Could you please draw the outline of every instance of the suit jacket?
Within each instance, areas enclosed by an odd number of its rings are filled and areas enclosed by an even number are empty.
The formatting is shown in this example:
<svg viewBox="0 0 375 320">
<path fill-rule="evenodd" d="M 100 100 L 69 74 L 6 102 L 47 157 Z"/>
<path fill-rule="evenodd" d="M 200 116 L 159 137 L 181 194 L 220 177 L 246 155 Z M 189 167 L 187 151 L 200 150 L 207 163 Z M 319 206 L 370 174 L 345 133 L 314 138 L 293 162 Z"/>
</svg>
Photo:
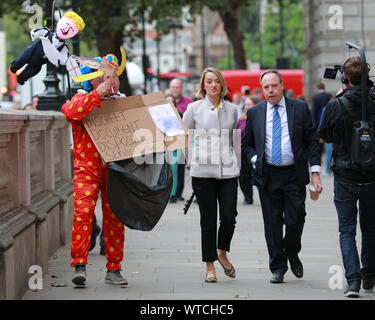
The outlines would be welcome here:
<svg viewBox="0 0 375 320">
<path fill-rule="evenodd" d="M 327 105 L 330 100 L 331 96 L 331 95 L 326 92 L 322 91 L 313 96 L 311 114 L 314 127 L 317 128 L 319 125 L 321 114 L 323 107 Z"/>
<path fill-rule="evenodd" d="M 285 98 L 289 135 L 293 152 L 298 184 L 303 186 L 309 183 L 309 172 L 308 161 L 311 166 L 316 165 L 320 165 L 320 156 L 318 138 L 316 131 L 313 126 L 309 109 L 306 102 L 290 98 Z M 254 183 L 263 187 L 266 183 L 267 173 L 267 169 L 265 165 L 265 144 L 266 122 L 267 101 L 263 101 L 248 110 L 245 132 L 242 142 L 242 152 L 249 163 L 244 165 L 250 165 L 252 169 L 253 184 Z M 250 160 L 255 154 L 257 157 L 254 170 Z"/>
</svg>

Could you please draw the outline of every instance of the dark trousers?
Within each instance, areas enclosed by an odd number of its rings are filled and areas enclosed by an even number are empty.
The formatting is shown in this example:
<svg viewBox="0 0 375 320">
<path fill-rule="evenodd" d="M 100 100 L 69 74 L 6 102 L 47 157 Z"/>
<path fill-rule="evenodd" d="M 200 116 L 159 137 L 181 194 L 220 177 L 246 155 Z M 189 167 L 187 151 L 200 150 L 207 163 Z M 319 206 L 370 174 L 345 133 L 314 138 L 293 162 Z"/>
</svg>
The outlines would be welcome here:
<svg viewBox="0 0 375 320">
<path fill-rule="evenodd" d="M 177 173 L 177 182 L 176 197 L 178 198 L 182 197 L 182 195 L 184 187 L 185 169 L 185 165 L 184 163 L 182 164 L 178 164 Z"/>
<path fill-rule="evenodd" d="M 334 201 L 338 216 L 340 239 L 340 245 L 345 272 L 345 276 L 348 283 L 364 279 L 370 279 L 375 277 L 375 216 L 374 212 L 375 204 L 375 182 L 368 184 L 364 184 L 348 183 L 336 177 L 334 179 Z M 359 200 L 359 220 L 362 237 L 361 259 L 362 265 L 362 270 L 361 268 L 355 239 L 356 235 L 357 217 L 358 210 L 356 205 Z"/>
<path fill-rule="evenodd" d="M 27 64 L 26 68 L 22 72 L 22 73 L 17 76 L 17 80 L 21 85 L 29 79 L 39 73 L 43 64 L 45 64 L 48 60 L 47 58 L 43 58 L 44 54 L 43 47 L 41 41 L 37 40 L 31 45 L 25 49 L 23 53 L 14 60 L 11 64 L 11 71 L 15 72 L 26 64 Z"/>
<path fill-rule="evenodd" d="M 250 202 L 251 204 L 253 201 L 253 188 L 251 182 L 251 171 L 250 166 L 247 161 L 245 157 L 243 155 L 241 162 L 242 163 L 240 172 L 239 181 L 240 187 L 246 201 Z"/>
<path fill-rule="evenodd" d="M 200 178 L 192 177 L 192 186 L 199 206 L 200 214 L 202 257 L 202 261 L 207 262 L 211 262 L 217 260 L 217 249 L 230 251 L 230 245 L 233 235 L 235 227 L 237 212 L 237 191 L 238 187 L 237 178 L 225 179 L 220 180 L 212 178 Z M 219 229 L 217 232 L 217 203 L 219 203 L 219 218 L 220 222 Z"/>
<path fill-rule="evenodd" d="M 91 237 L 93 238 L 94 233 L 96 233 L 96 231 L 100 228 L 97 222 L 96 216 L 94 213 L 94 217 L 92 225 L 92 232 Z M 101 228 L 100 241 L 100 247 L 104 247 L 104 238 L 103 227 Z"/>
<path fill-rule="evenodd" d="M 267 181 L 264 187 L 258 187 L 262 209 L 266 241 L 269 254 L 269 264 L 271 272 L 279 272 L 284 273 L 288 270 L 287 261 L 288 256 L 295 256 L 301 251 L 301 238 L 306 215 L 305 210 L 306 188 L 297 184 L 295 167 L 281 168 L 266 165 L 266 169 Z M 286 224 L 285 235 L 283 235 L 283 225 Z"/>
</svg>

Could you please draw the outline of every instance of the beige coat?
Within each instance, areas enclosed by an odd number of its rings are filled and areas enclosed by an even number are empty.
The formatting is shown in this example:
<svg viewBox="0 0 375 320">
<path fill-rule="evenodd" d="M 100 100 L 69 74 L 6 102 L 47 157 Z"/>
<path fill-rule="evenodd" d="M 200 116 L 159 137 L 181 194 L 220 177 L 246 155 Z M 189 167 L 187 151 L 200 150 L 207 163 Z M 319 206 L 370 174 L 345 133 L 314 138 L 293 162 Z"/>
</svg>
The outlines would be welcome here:
<svg viewBox="0 0 375 320">
<path fill-rule="evenodd" d="M 183 116 L 184 123 L 189 130 L 189 136 L 194 140 L 188 151 L 188 165 L 190 165 L 190 175 L 193 177 L 226 179 L 235 177 L 239 175 L 238 155 L 234 151 L 240 148 L 233 148 L 233 141 L 240 143 L 241 131 L 236 129 L 237 119 L 237 106 L 229 102 L 222 100 L 219 110 L 214 107 L 207 97 L 206 98 L 189 104 Z"/>
</svg>

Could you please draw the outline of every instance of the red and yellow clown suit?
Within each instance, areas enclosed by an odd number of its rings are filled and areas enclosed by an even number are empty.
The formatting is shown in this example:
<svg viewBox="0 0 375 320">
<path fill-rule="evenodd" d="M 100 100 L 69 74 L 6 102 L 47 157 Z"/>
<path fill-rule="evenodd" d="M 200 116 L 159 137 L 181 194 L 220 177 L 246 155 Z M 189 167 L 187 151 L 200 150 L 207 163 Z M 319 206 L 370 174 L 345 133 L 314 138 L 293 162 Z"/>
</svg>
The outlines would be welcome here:
<svg viewBox="0 0 375 320">
<path fill-rule="evenodd" d="M 69 101 L 64 104 L 61 111 L 65 114 L 67 120 L 71 122 L 73 132 L 74 148 L 74 171 L 73 188 L 74 210 L 74 217 L 72 229 L 72 236 L 71 253 L 72 259 L 71 266 L 73 267 L 77 264 L 87 264 L 87 258 L 89 251 L 91 237 L 93 216 L 99 190 L 101 191 L 103 218 L 103 229 L 105 249 L 107 261 L 106 268 L 111 271 L 116 270 L 121 268 L 121 262 L 123 258 L 124 237 L 124 225 L 117 217 L 110 208 L 107 197 L 107 165 L 102 161 L 96 148 L 85 128 L 83 124 L 82 119 L 92 111 L 96 107 L 101 107 L 101 101 L 96 89 L 89 93 L 78 93 Z"/>
</svg>

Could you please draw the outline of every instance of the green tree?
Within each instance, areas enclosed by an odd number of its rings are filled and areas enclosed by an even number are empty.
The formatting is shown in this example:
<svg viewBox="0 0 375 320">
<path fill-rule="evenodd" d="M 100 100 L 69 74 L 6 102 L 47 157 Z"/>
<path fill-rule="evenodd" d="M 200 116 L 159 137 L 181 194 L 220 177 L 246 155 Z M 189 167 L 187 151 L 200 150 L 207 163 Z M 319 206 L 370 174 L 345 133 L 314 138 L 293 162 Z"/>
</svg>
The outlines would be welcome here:
<svg viewBox="0 0 375 320">
<path fill-rule="evenodd" d="M 28 26 L 24 23 L 20 23 L 15 20 L 12 16 L 7 14 L 3 16 L 4 29 L 6 36 L 7 65 L 8 66 L 27 46 L 31 44 L 30 34 L 29 33 Z"/>
<path fill-rule="evenodd" d="M 275 68 L 277 59 L 283 57 L 289 59 L 289 67 L 294 68 L 302 68 L 302 51 L 304 47 L 304 20 L 302 2 L 301 0 L 290 1 L 286 0 L 283 1 L 279 0 L 268 5 L 265 22 L 263 40 L 264 45 L 263 56 L 264 66 L 267 68 Z M 280 13 L 281 7 L 283 11 L 288 13 L 288 19 L 284 19 L 283 26 L 283 32 L 281 32 Z M 282 2 L 282 6 L 280 5 L 280 1 Z"/>
<path fill-rule="evenodd" d="M 216 11 L 220 16 L 224 26 L 224 29 L 226 33 L 228 38 L 232 45 L 235 68 L 238 69 L 246 69 L 246 62 L 244 46 L 244 36 L 239 24 L 238 14 L 241 8 L 248 7 L 252 1 L 250 0 L 229 0 L 225 1 L 219 0 L 186 0 L 186 3 L 190 5 L 190 11 L 192 14 L 201 12 L 206 5 L 211 11 Z"/>
<path fill-rule="evenodd" d="M 243 41 L 245 52 L 245 56 L 246 60 L 251 59 L 254 61 L 261 61 L 260 51 L 261 43 L 261 36 L 259 30 L 259 7 L 260 1 L 256 0 L 254 1 L 250 1 L 248 5 L 240 7 L 238 11 L 238 25 L 240 29 L 244 36 L 244 41 Z M 221 69 L 237 69 L 234 60 L 233 48 L 230 48 L 229 55 L 228 57 L 223 57 L 220 61 L 218 68 Z"/>
<path fill-rule="evenodd" d="M 95 40 L 100 55 L 102 56 L 111 51 L 118 56 L 120 56 L 119 46 L 126 40 L 129 47 L 134 40 L 142 37 L 142 21 L 144 17 L 145 23 L 153 23 L 157 32 L 161 35 L 169 33 L 171 29 L 181 27 L 181 20 L 183 4 L 182 0 L 169 1 L 169 0 L 121 0 L 113 2 L 109 6 L 107 0 L 80 0 L 80 13 L 85 20 L 87 26 L 82 34 L 82 39 L 90 43 Z M 125 71 L 123 77 L 125 81 L 121 81 L 121 87 L 122 91 L 129 95 L 131 94 L 130 88 Z"/>
<path fill-rule="evenodd" d="M 277 58 L 280 58 L 283 51 L 283 57 L 289 58 L 289 67 L 294 68 L 302 68 L 302 51 L 305 45 L 304 40 L 304 18 L 303 13 L 302 0 L 275 0 L 268 4 L 265 17 L 263 34 L 261 33 L 260 26 L 259 1 L 252 1 L 250 6 L 244 7 L 239 10 L 239 25 L 245 37 L 244 43 L 246 55 L 246 59 L 250 59 L 254 62 L 258 62 L 263 69 L 268 68 L 276 68 L 277 64 Z M 226 69 L 228 65 L 234 65 L 228 62 L 227 56 L 220 61 L 219 68 Z M 284 16 L 287 14 L 287 19 L 283 18 L 283 32 L 281 32 L 280 13 L 280 1 L 282 5 Z M 283 35 L 284 50 L 281 49 L 281 35 Z"/>
<path fill-rule="evenodd" d="M 120 56 L 120 47 L 123 43 L 125 38 L 129 41 L 129 47 L 135 39 L 140 38 L 142 30 L 137 26 L 141 24 L 143 14 L 147 22 L 154 23 L 157 31 L 161 34 L 168 33 L 171 29 L 181 26 L 181 21 L 182 11 L 184 0 L 178 0 L 173 1 L 165 0 L 122 0 L 110 2 L 106 0 L 77 0 L 79 4 L 79 13 L 85 21 L 86 26 L 83 32 L 79 33 L 82 43 L 86 43 L 82 52 L 90 52 L 96 44 L 97 50 L 92 51 L 102 56 L 110 52 Z M 12 15 L 17 23 L 26 25 L 30 16 L 22 12 L 23 4 L 24 0 L 3 0 L 0 4 L 0 15 L 7 13 Z M 131 94 L 131 89 L 128 83 L 126 72 L 122 74 L 121 88 L 127 95 Z M 56 7 L 65 10 L 71 9 L 72 4 L 71 1 L 63 0 L 59 1 L 55 0 Z M 44 8 L 45 2 L 44 0 L 31 1 L 39 5 Z M 22 43 L 23 48 L 19 51 L 17 46 L 13 46 L 14 51 L 18 51 L 18 55 L 25 48 Z"/>
</svg>

